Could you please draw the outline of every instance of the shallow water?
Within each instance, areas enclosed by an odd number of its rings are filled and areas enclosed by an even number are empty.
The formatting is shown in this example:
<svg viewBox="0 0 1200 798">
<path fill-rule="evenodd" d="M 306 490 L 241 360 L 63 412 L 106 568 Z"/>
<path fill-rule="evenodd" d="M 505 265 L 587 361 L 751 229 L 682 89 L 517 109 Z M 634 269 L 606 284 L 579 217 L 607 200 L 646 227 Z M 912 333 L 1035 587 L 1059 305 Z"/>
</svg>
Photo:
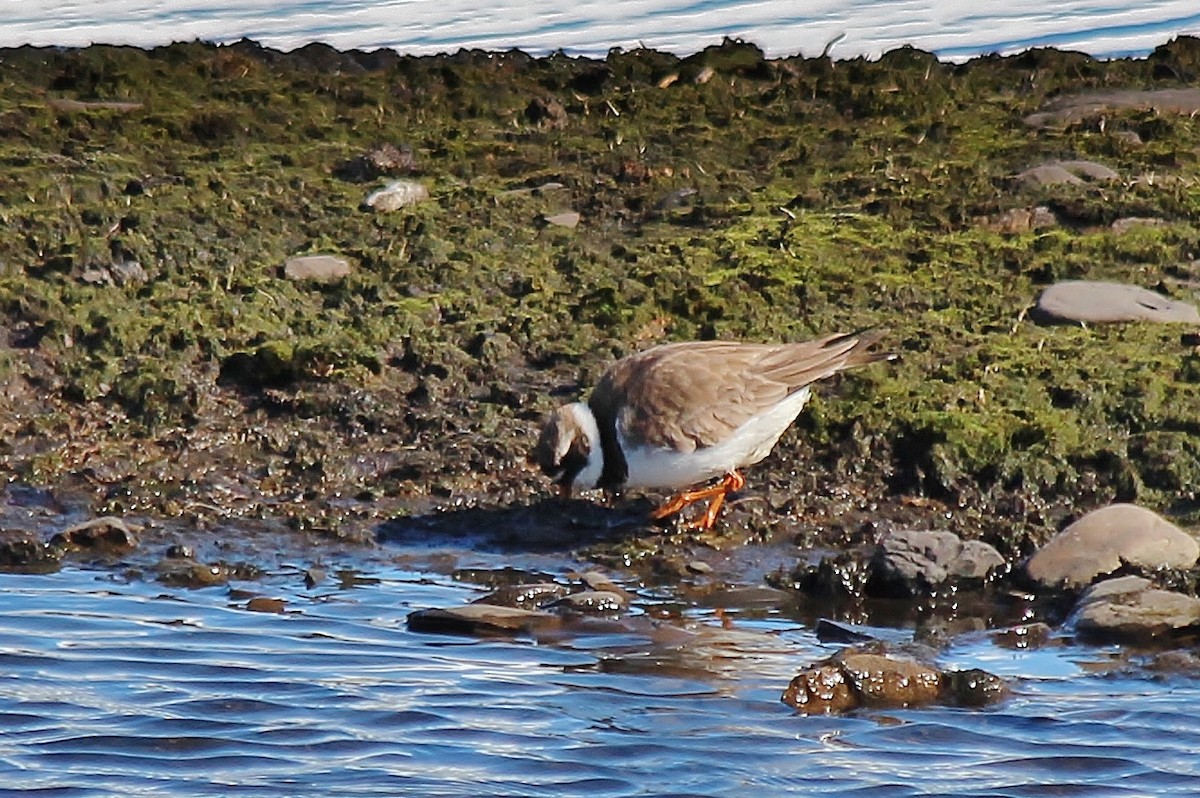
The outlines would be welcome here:
<svg viewBox="0 0 1200 798">
<path fill-rule="evenodd" d="M 535 0 L 413 2 L 409 0 L 241 0 L 237 4 L 200 0 L 94 0 L 86 3 L 57 0 L 9 0 L 0 34 L 0 46 L 41 45 L 85 46 L 93 42 L 152 46 L 198 38 L 227 43 L 248 36 L 267 46 L 290 50 L 318 40 L 341 49 L 386 47 L 413 54 L 452 52 L 462 47 L 501 50 L 517 47 L 539 55 L 559 50 L 602 58 L 611 46 L 629 49 L 644 46 L 687 55 L 729 36 L 754 41 L 772 57 L 800 54 L 815 56 L 832 43 L 834 58 L 873 57 L 907 43 L 955 61 L 990 52 L 1011 53 L 1046 46 L 1085 51 L 1098 57 L 1143 55 L 1179 34 L 1200 35 L 1200 16 L 1194 0 L 1148 0 L 1119 4 L 1103 0 L 1065 0 L 1052 4 L 1031 0 L 1011 0 L 1005 3 L 966 3 L 955 0 L 810 0 L 804 4 L 788 0 L 583 0 L 567 4 L 549 4 Z"/>
<path fill-rule="evenodd" d="M 1068 645 L 1027 652 L 1001 649 L 982 636 L 962 638 L 941 660 L 950 667 L 982 667 L 1012 679 L 1014 697 L 991 710 L 927 709 L 833 717 L 798 716 L 778 700 L 783 687 L 802 665 L 828 652 L 805 626 L 773 613 L 725 614 L 726 628 L 711 610 L 693 610 L 672 624 L 690 633 L 682 642 L 654 640 L 652 633 L 585 634 L 556 641 L 463 638 L 409 633 L 404 620 L 410 610 L 462 603 L 480 592 L 445 576 L 376 564 L 352 577 L 305 589 L 298 571 L 286 568 L 256 583 L 188 590 L 76 567 L 48 575 L 0 575 L 0 795 L 426 795 L 430 796 L 830 794 L 864 796 L 1195 795 L 1200 789 L 1198 680 L 1105 674 L 1117 651 Z M 247 611 L 252 593 L 285 600 L 282 614 Z M 664 596 L 643 595 L 636 611 L 652 614 Z"/>
</svg>

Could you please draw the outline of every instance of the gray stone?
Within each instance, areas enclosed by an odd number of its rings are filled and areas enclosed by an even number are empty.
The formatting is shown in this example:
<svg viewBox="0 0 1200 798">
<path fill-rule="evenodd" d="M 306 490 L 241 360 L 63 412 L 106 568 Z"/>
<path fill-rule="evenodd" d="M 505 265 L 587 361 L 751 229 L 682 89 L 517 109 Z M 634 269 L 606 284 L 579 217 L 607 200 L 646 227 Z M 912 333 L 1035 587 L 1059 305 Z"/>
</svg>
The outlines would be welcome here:
<svg viewBox="0 0 1200 798">
<path fill-rule="evenodd" d="M 1049 541 L 1025 562 L 1025 572 L 1035 583 L 1048 588 L 1080 588 L 1127 565 L 1148 569 L 1192 567 L 1200 556 L 1200 546 L 1194 538 L 1154 512 L 1131 504 L 1114 504 L 1094 511 L 1077 520 Z"/>
<path fill-rule="evenodd" d="M 1166 220 L 1155 217 L 1123 217 L 1112 222 L 1110 228 L 1114 233 L 1121 234 L 1128 232 L 1131 230 L 1148 227 L 1161 227 L 1166 224 Z"/>
<path fill-rule="evenodd" d="M 871 595 L 913 596 L 949 581 L 984 580 L 995 569 L 1004 566 L 1003 557 L 991 546 L 981 541 L 969 541 L 965 543 L 955 534 L 947 531 L 904 530 L 890 533 L 880 540 L 871 561 L 867 590 Z"/>
<path fill-rule="evenodd" d="M 579 223 L 581 219 L 580 213 L 573 211 L 568 211 L 550 215 L 544 215 L 543 219 L 546 223 L 571 229 L 575 228 Z"/>
<path fill-rule="evenodd" d="M 1074 626 L 1080 634 L 1091 637 L 1143 643 L 1200 625 L 1200 599 L 1176 592 L 1155 588 L 1149 579 L 1136 576 L 1126 576 L 1099 582 L 1084 592 L 1077 605 L 1073 617 Z"/>
<path fill-rule="evenodd" d="M 1111 323 L 1133 321 L 1200 323 L 1200 313 L 1194 305 L 1171 299 L 1155 292 L 1136 286 L 1118 283 L 1091 281 L 1064 281 L 1050 286 L 1043 291 L 1029 316 L 1037 322 L 1045 324 L 1064 323 Z"/>
<path fill-rule="evenodd" d="M 1098 182 L 1119 180 L 1120 176 L 1117 172 L 1102 164 L 1086 160 L 1066 160 L 1046 163 L 1027 169 L 1016 176 L 1017 180 L 1023 183 L 1037 185 L 1077 185 L 1086 182 Z"/>
<path fill-rule="evenodd" d="M 364 204 L 378 212 L 391 212 L 407 206 L 415 204 L 429 198 L 429 191 L 422 184 L 406 180 L 397 180 L 374 192 L 366 197 Z"/>
<path fill-rule="evenodd" d="M 409 614 L 406 622 L 410 631 L 419 632 L 476 635 L 526 633 L 556 627 L 561 624 L 561 620 L 556 614 L 504 606 L 485 604 L 470 604 L 457 607 L 420 610 Z"/>
<path fill-rule="evenodd" d="M 1054 125 L 1065 125 L 1110 113 L 1115 110 L 1135 108 L 1152 109 L 1161 114 L 1177 114 L 1192 115 L 1200 111 L 1200 88 L 1174 88 L 1149 90 L 1127 89 L 1106 89 L 1071 95 L 1062 95 L 1047 103 L 1042 111 L 1027 116 L 1024 121 L 1029 126 L 1039 128 Z"/>
<path fill-rule="evenodd" d="M 350 274 L 352 270 L 350 264 L 344 259 L 329 255 L 312 255 L 296 256 L 288 259 L 284 265 L 284 274 L 286 278 L 295 281 L 309 281 L 327 283 L 337 282 Z"/>
</svg>

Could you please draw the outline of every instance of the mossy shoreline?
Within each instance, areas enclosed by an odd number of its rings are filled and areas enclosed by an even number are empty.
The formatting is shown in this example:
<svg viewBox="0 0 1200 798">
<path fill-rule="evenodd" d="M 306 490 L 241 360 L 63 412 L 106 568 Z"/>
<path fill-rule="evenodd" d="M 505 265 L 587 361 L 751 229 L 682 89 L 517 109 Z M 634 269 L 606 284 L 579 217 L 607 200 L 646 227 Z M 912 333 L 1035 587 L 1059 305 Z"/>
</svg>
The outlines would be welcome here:
<svg viewBox="0 0 1200 798">
<path fill-rule="evenodd" d="M 1200 513 L 1200 353 L 1194 331 L 1173 325 L 1037 327 L 1022 317 L 1042 287 L 1058 279 L 1119 279 L 1192 301 L 1200 281 L 1200 123 L 1193 115 L 1146 107 L 1109 109 L 1040 126 L 1025 121 L 1053 100 L 1092 90 L 1184 88 L 1200 77 L 1200 41 L 1181 37 L 1142 59 L 1103 61 L 1048 49 L 951 65 L 909 48 L 868 60 L 766 59 L 754 45 L 732 41 L 685 58 L 642 49 L 597 59 L 476 52 L 434 57 L 336 51 L 318 44 L 285 54 L 253 44 L 0 50 L 0 310 L 8 337 L 0 351 L 0 374 L 7 410 L 0 422 L 0 471 L 9 485 L 34 485 L 75 497 L 93 512 L 185 519 L 275 518 L 337 537 L 369 539 L 380 521 L 452 508 L 539 508 L 549 523 L 561 510 L 522 461 L 545 410 L 584 393 L 612 358 L 661 341 L 694 338 L 801 339 L 838 331 L 881 327 L 900 359 L 826 384 L 770 459 L 753 470 L 748 491 L 764 500 L 734 506 L 721 533 L 726 542 L 781 536 L 828 546 L 881 525 L 949 527 L 1019 554 L 1083 511 L 1115 499 L 1140 502 L 1192 524 Z M 1073 158 L 1101 161 L 1123 177 L 1103 184 L 1027 186 L 1013 176 L 1042 162 Z M 353 273 L 332 284 L 289 281 L 281 268 L 288 257 L 319 252 L 347 259 Z M 396 177 L 423 183 L 431 199 L 388 214 L 361 207 L 365 195 Z M 995 220 L 1046 207 L 1058 223 L 1025 229 Z M 361 156 L 387 144 L 401 156 L 380 167 Z M 575 228 L 545 221 L 564 210 L 581 214 Z M 1119 232 L 1111 222 L 1130 217 L 1157 221 Z"/>
</svg>

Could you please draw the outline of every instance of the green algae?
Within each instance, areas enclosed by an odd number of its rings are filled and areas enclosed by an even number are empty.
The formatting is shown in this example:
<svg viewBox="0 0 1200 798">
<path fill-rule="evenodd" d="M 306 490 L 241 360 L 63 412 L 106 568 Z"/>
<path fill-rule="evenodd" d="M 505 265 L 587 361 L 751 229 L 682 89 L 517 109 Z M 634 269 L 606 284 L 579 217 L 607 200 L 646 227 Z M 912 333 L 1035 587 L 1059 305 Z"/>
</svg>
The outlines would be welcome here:
<svg viewBox="0 0 1200 798">
<path fill-rule="evenodd" d="M 778 458 L 778 469 L 806 467 L 821 486 L 851 481 L 876 497 L 926 496 L 970 512 L 975 533 L 1042 535 L 1079 506 L 1121 497 L 1195 515 L 1200 395 L 1195 347 L 1175 327 L 1036 328 L 1022 318 L 1043 284 L 1072 277 L 1136 282 L 1188 299 L 1198 274 L 1200 189 L 1193 117 L 1132 110 L 1056 128 L 1031 128 L 1022 120 L 1053 96 L 1095 88 L 1183 86 L 1199 61 L 1196 41 L 1181 38 L 1146 59 L 1104 62 L 1050 50 L 952 65 L 907 48 L 873 60 L 764 59 L 756 47 L 734 41 L 684 59 L 652 51 L 613 52 L 604 60 L 473 52 L 433 58 L 338 52 L 317 45 L 286 55 L 253 45 L 5 51 L 0 97 L 0 309 L 10 333 L 0 363 L 9 390 L 45 415 L 37 424 L 7 422 L 6 478 L 51 481 L 87 475 L 108 505 L 170 513 L 295 513 L 303 526 L 331 527 L 420 509 L 428 501 L 533 501 L 545 487 L 518 466 L 542 412 L 585 390 L 613 357 L 661 340 L 695 338 L 800 339 L 834 331 L 881 327 L 900 358 L 825 386 L 784 443 L 807 459 Z M 365 194 L 385 183 L 341 179 L 336 165 L 384 142 L 412 150 L 413 164 L 400 175 L 429 187 L 433 199 L 389 215 L 360 208 Z M 1012 177 L 1029 166 L 1060 158 L 1096 158 L 1127 178 L 1116 183 L 1025 188 Z M 334 286 L 290 282 L 280 272 L 288 256 L 331 252 L 352 262 L 354 273 Z M 1003 233 L 985 222 L 999 212 L 1047 205 L 1061 221 L 1054 228 Z M 574 230 L 545 225 L 542 218 L 569 208 L 583 217 Z M 135 279 L 83 279 L 132 262 L 145 272 Z M 1014 497 L 1048 509 L 1037 516 L 1003 517 Z M 1114 233 L 1111 222 L 1135 215 L 1167 222 Z M 563 115 L 532 113 L 532 101 L 558 102 Z M 333 504 L 343 496 L 366 496 L 358 506 Z"/>
</svg>

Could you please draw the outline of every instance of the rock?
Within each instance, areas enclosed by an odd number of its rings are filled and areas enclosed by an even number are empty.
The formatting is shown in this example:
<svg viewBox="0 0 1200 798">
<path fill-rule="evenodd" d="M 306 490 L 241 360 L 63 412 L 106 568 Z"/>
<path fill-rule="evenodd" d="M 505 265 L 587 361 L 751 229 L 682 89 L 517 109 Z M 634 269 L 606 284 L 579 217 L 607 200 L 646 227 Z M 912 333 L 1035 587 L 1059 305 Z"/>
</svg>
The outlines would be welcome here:
<svg viewBox="0 0 1200 798">
<path fill-rule="evenodd" d="M 1054 213 L 1046 206 L 1038 206 L 1033 208 L 1010 209 L 994 217 L 984 219 L 983 224 L 987 228 L 1000 233 L 1018 234 L 1046 228 L 1058 226 L 1058 220 Z"/>
<path fill-rule="evenodd" d="M 967 707 L 981 707 L 993 704 L 1007 696 L 1008 688 L 1003 679 L 995 675 L 977 668 L 960 671 L 943 672 L 941 701 L 954 706 Z"/>
<path fill-rule="evenodd" d="M 553 129 L 561 129 L 566 127 L 568 120 L 568 114 L 565 108 L 559 100 L 553 97 L 535 97 L 527 106 L 524 112 L 525 117 L 530 123 L 541 127 Z"/>
<path fill-rule="evenodd" d="M 1025 117 L 1025 124 L 1037 128 L 1075 123 L 1091 117 L 1096 117 L 1116 110 L 1135 108 L 1151 109 L 1161 114 L 1169 113 L 1191 115 L 1200 112 L 1200 88 L 1181 88 L 1149 90 L 1126 89 L 1104 90 L 1057 97 L 1045 105 L 1043 110 Z"/>
<path fill-rule="evenodd" d="M 545 215 L 541 218 L 548 224 L 573 229 L 578 225 L 581 219 L 581 215 L 574 211 L 569 211 L 551 215 Z"/>
<path fill-rule="evenodd" d="M 378 190 L 368 195 L 363 204 L 377 212 L 391 212 L 407 206 L 415 204 L 429 198 L 429 191 L 422 184 L 406 180 L 397 180 Z"/>
<path fill-rule="evenodd" d="M 323 568 L 313 567 L 305 570 L 304 575 L 304 583 L 307 589 L 312 589 L 326 579 L 326 573 Z"/>
<path fill-rule="evenodd" d="M 843 712 L 861 708 L 899 708 L 943 702 L 961 706 L 981 706 L 999 700 L 1007 691 L 1003 681 L 994 675 L 978 670 L 945 672 L 932 665 L 906 655 L 882 653 L 879 647 L 846 649 L 816 666 L 803 671 L 792 680 L 782 697 L 782 701 L 807 714 Z"/>
<path fill-rule="evenodd" d="M 1155 588 L 1149 579 L 1131 575 L 1098 582 L 1083 593 L 1074 611 L 1072 621 L 1077 632 L 1089 638 L 1109 639 L 1135 643 L 1146 643 L 1185 630 L 1195 631 L 1200 625 L 1200 599 L 1176 592 Z"/>
<path fill-rule="evenodd" d="M 946 531 L 907 530 L 892 532 L 881 539 L 872 557 L 866 590 L 869 595 L 899 597 L 908 597 L 928 592 L 949 581 L 984 581 L 993 571 L 1005 565 L 1003 557 L 991 546 L 981 541 L 962 541 L 956 534 Z"/>
<path fill-rule="evenodd" d="M 611 613 L 618 612 L 625 607 L 627 603 L 625 597 L 618 593 L 610 591 L 588 590 L 567 595 L 549 605 L 550 607 L 588 613 Z"/>
<path fill-rule="evenodd" d="M 51 545 L 63 546 L 74 549 L 86 549 L 92 551 L 110 553 L 122 553 L 134 549 L 138 544 L 137 538 L 127 524 L 119 517 L 105 516 L 72 526 L 54 535 L 51 539 Z"/>
<path fill-rule="evenodd" d="M 97 285 L 114 285 L 119 287 L 131 284 L 139 284 L 147 282 L 149 277 L 144 268 L 137 261 L 119 261 L 106 266 L 91 267 L 83 271 L 80 275 L 80 280 L 86 283 Z"/>
<path fill-rule="evenodd" d="M 274 613 L 278 614 L 284 612 L 286 605 L 284 600 L 276 598 L 262 597 L 256 597 L 251 599 L 247 602 L 246 609 L 253 612 Z"/>
<path fill-rule="evenodd" d="M 598 571 L 588 571 L 579 576 L 580 581 L 590 590 L 610 592 L 621 596 L 623 601 L 627 603 L 630 599 L 631 595 L 621 587 L 614 582 L 606 575 Z"/>
<path fill-rule="evenodd" d="M 832 665 L 824 665 L 801 672 L 789 684 L 781 698 L 784 703 L 807 714 L 835 714 L 852 710 L 862 706 L 849 681 L 840 667 Z"/>
<path fill-rule="evenodd" d="M 872 642 L 879 639 L 870 634 L 858 631 L 847 625 L 827 619 L 821 618 L 815 624 L 813 631 L 819 641 L 824 644 L 835 643 L 839 644 Z"/>
<path fill-rule="evenodd" d="M 502 586 L 488 595 L 476 600 L 471 603 L 516 607 L 528 609 L 536 609 L 558 600 L 567 594 L 567 587 L 551 582 L 544 582 Z"/>
<path fill-rule="evenodd" d="M 1121 234 L 1128 232 L 1135 229 L 1147 227 L 1160 227 L 1166 224 L 1166 220 L 1155 217 L 1123 217 L 1112 222 L 1110 228 L 1114 233 Z"/>
<path fill-rule="evenodd" d="M 352 272 L 349 262 L 342 258 L 329 255 L 315 254 L 314 255 L 294 256 L 285 261 L 283 272 L 286 278 L 293 281 L 308 281 L 324 283 L 332 283 L 342 280 Z"/>
<path fill-rule="evenodd" d="M 993 642 L 1002 647 L 1016 650 L 1025 649 L 1036 649 L 1044 645 L 1051 639 L 1052 631 L 1049 625 L 1041 622 L 1033 622 L 994 631 L 990 636 Z"/>
<path fill-rule="evenodd" d="M 143 109 L 143 103 L 134 101 L 82 101 L 65 98 L 49 98 L 45 101 L 47 106 L 55 111 L 69 113 L 101 111 L 131 112 Z"/>
<path fill-rule="evenodd" d="M 407 618 L 408 629 L 412 632 L 475 635 L 527 633 L 556 627 L 562 622 L 557 615 L 545 612 L 485 604 L 469 604 L 459 607 L 426 609 L 410 613 Z"/>
<path fill-rule="evenodd" d="M 208 564 L 183 560 L 165 560 L 159 563 L 158 581 L 164 584 L 181 587 L 194 588 L 208 587 L 227 583 L 231 577 L 231 570 L 225 565 L 220 563 Z"/>
<path fill-rule="evenodd" d="M 691 560 L 685 566 L 686 570 L 691 573 L 698 575 L 709 575 L 714 572 L 714 568 L 709 564 L 700 560 Z"/>
<path fill-rule="evenodd" d="M 1027 560 L 1024 567 L 1026 575 L 1035 583 L 1046 588 L 1080 588 L 1127 565 L 1146 569 L 1191 568 L 1200 556 L 1200 546 L 1194 538 L 1154 512 L 1131 504 L 1114 504 L 1091 512 L 1074 522 L 1044 545 Z"/>
<path fill-rule="evenodd" d="M 16 531 L 0 533 L 0 570 L 21 573 L 47 573 L 55 571 L 61 566 L 62 548 L 48 546 L 34 533 Z"/>
<path fill-rule="evenodd" d="M 351 182 L 368 182 L 384 175 L 415 170 L 418 165 L 410 147 L 398 148 L 388 142 L 380 146 L 342 162 L 334 167 L 333 172 L 338 178 Z"/>
<path fill-rule="evenodd" d="M 1096 162 L 1085 160 L 1068 160 L 1050 162 L 1033 167 L 1017 174 L 1016 179 L 1020 182 L 1031 185 L 1076 185 L 1088 182 L 1099 182 L 1119 180 L 1121 175 L 1110 168 Z"/>
<path fill-rule="evenodd" d="M 1194 305 L 1171 299 L 1155 292 L 1136 286 L 1117 283 L 1079 280 L 1058 282 L 1043 291 L 1029 315 L 1035 322 L 1043 324 L 1070 323 L 1109 323 L 1133 321 L 1200 323 L 1200 313 Z"/>
</svg>

